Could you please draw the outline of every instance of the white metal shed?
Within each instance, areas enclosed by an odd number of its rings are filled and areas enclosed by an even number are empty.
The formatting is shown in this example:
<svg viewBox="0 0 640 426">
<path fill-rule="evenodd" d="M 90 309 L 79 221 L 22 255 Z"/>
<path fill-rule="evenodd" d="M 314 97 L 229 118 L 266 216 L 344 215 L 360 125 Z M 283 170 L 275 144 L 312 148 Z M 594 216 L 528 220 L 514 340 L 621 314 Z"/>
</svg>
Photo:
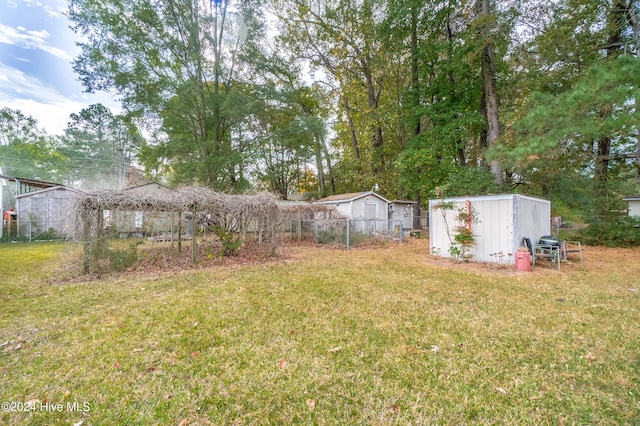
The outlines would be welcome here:
<svg viewBox="0 0 640 426">
<path fill-rule="evenodd" d="M 498 195 L 467 197 L 458 197 L 429 200 L 429 236 L 432 253 L 445 257 L 450 257 L 449 248 L 457 226 L 470 226 L 475 242 L 471 248 L 471 260 L 485 262 L 515 264 L 515 251 L 522 246 L 523 237 L 530 238 L 533 243 L 541 237 L 551 233 L 550 218 L 550 200 L 517 194 L 502 194 Z M 458 209 L 466 210 L 467 200 L 475 218 L 475 223 L 462 223 L 456 218 Z M 454 209 L 442 209 L 437 207 L 443 202 L 453 203 Z"/>
<path fill-rule="evenodd" d="M 622 201 L 627 201 L 628 203 L 628 216 L 633 216 L 640 217 L 640 195 L 633 195 L 622 199 L 624 200 Z"/>
</svg>

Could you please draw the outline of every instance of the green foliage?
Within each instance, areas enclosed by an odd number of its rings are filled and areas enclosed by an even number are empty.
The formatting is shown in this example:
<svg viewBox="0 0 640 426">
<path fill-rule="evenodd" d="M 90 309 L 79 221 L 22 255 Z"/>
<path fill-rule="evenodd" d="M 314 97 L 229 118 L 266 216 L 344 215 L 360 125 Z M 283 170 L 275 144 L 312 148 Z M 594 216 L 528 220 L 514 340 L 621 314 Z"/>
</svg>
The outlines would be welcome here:
<svg viewBox="0 0 640 426">
<path fill-rule="evenodd" d="M 614 143 L 613 154 L 626 152 L 630 145 L 635 142 L 635 133 L 639 123 L 634 100 L 640 96 L 640 90 L 635 83 L 640 72 L 640 61 L 627 54 L 614 59 L 597 63 L 583 74 L 575 86 L 558 96 L 539 92 L 532 94 L 522 109 L 528 112 L 514 123 L 510 130 L 512 134 L 505 138 L 505 143 L 496 147 L 492 153 L 492 158 L 498 158 L 510 167 L 536 167 L 542 163 L 565 158 L 568 152 L 577 157 L 571 161 L 581 160 L 585 163 L 592 162 L 594 154 L 591 144 L 603 137 L 612 137 Z"/>
<path fill-rule="evenodd" d="M 322 230 L 317 233 L 316 242 L 319 244 L 342 244 L 340 245 L 346 244 L 346 232 L 341 230 L 331 229 L 329 230 Z M 350 236 L 351 239 L 351 233 Z"/>
<path fill-rule="evenodd" d="M 104 239 L 96 241 L 92 241 L 88 246 L 88 258 L 84 260 L 88 261 L 88 272 L 98 275 L 124 271 L 138 261 L 140 257 L 140 252 L 137 247 L 145 242 L 138 240 L 132 242 L 129 240 L 113 240 L 108 242 Z"/>
<path fill-rule="evenodd" d="M 219 257 L 226 256 L 232 256 L 237 254 L 237 250 L 240 248 L 241 244 L 240 236 L 235 234 L 221 226 L 211 225 L 210 229 L 219 239 L 222 245 L 222 248 L 218 254 Z"/>
<path fill-rule="evenodd" d="M 65 176 L 67 160 L 58 149 L 59 143 L 57 139 L 46 134 L 44 130 L 39 129 L 34 118 L 26 116 L 19 110 L 13 110 L 5 107 L 0 110 L 0 163 L 3 173 L 11 176 L 48 181 L 61 182 Z"/>
<path fill-rule="evenodd" d="M 456 169 L 454 173 L 450 174 L 441 188 L 441 193 L 443 197 L 469 195 L 483 195 L 502 192 L 501 186 L 495 184 L 495 178 L 491 171 L 483 167 L 464 167 Z"/>
<path fill-rule="evenodd" d="M 634 217 L 620 217 L 592 223 L 587 227 L 577 232 L 576 236 L 583 244 L 590 245 L 613 247 L 635 247 L 640 246 L 640 218 Z"/>
<path fill-rule="evenodd" d="M 48 241 L 57 240 L 62 238 L 55 229 L 51 228 L 48 229 L 48 230 L 35 233 L 32 237 L 32 240 L 37 241 Z"/>
<path fill-rule="evenodd" d="M 239 70 L 249 73 L 256 68 L 251 65 L 250 45 L 260 41 L 260 3 L 253 0 L 226 1 L 214 8 L 189 0 L 172 0 L 160 3 L 147 1 L 132 3 L 110 0 L 106 2 L 76 0 L 69 2 L 69 16 L 75 30 L 84 36 L 85 42 L 81 44 L 82 52 L 74 61 L 74 68 L 88 90 L 114 90 L 119 93 L 129 114 L 136 117 L 153 117 L 161 126 L 154 128 L 154 139 L 145 146 L 141 159 L 154 175 L 166 174 L 172 183 L 196 183 L 219 190 L 238 191 L 246 189 L 245 164 L 250 161 L 252 134 L 246 131 L 246 107 L 252 105 L 245 96 L 253 90 L 238 79 Z"/>
<path fill-rule="evenodd" d="M 71 114 L 60 149 L 68 160 L 66 180 L 90 189 L 98 188 L 121 189 L 125 186 L 125 175 L 142 141 L 142 137 L 134 126 L 122 117 L 114 116 L 109 109 L 100 104 L 93 104 L 77 113 Z"/>
<path fill-rule="evenodd" d="M 131 244 L 127 248 L 123 249 L 115 248 L 112 247 L 107 250 L 108 265 L 102 265 L 105 269 L 101 269 L 97 271 L 98 273 L 113 272 L 120 272 L 125 270 L 138 261 L 139 257 L 137 246 L 144 243 L 141 240 Z"/>
<path fill-rule="evenodd" d="M 407 147 L 399 156 L 397 161 L 397 165 L 400 175 L 400 184 L 406 193 L 413 195 L 422 194 L 431 194 L 435 187 L 444 185 L 448 177 L 455 173 L 458 169 L 455 164 L 443 158 L 441 154 L 448 151 L 439 149 L 440 147 L 436 140 L 429 139 L 426 134 L 421 134 L 410 140 Z"/>
</svg>

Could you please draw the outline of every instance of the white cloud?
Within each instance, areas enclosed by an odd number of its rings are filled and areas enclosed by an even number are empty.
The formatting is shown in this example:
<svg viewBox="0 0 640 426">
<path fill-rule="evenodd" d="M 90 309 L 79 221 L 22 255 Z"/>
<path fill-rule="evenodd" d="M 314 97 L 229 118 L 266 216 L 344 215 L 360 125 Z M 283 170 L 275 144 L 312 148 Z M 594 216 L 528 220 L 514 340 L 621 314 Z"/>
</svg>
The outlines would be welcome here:
<svg viewBox="0 0 640 426">
<path fill-rule="evenodd" d="M 62 134 L 65 129 L 71 113 L 77 113 L 93 103 L 102 103 L 111 109 L 113 113 L 120 113 L 119 107 L 115 106 L 114 101 L 104 94 L 100 95 L 89 94 L 87 98 L 82 101 L 75 100 L 64 96 L 54 89 L 46 86 L 43 82 L 16 69 L 0 63 L 0 75 L 5 77 L 0 79 L 0 108 L 5 107 L 19 110 L 23 113 L 36 119 L 40 128 L 44 128 L 50 134 Z"/>
<path fill-rule="evenodd" d="M 61 16 L 60 11 L 62 10 L 60 9 L 56 10 L 50 6 L 46 5 L 44 5 L 43 8 L 46 12 L 49 17 L 51 17 L 56 18 Z"/>
<path fill-rule="evenodd" d="M 0 43 L 3 43 L 27 49 L 39 49 L 65 60 L 69 61 L 73 59 L 72 55 L 64 50 L 50 45 L 45 41 L 51 36 L 46 30 L 36 31 L 28 31 L 23 27 L 20 26 L 15 28 L 0 24 Z"/>
</svg>

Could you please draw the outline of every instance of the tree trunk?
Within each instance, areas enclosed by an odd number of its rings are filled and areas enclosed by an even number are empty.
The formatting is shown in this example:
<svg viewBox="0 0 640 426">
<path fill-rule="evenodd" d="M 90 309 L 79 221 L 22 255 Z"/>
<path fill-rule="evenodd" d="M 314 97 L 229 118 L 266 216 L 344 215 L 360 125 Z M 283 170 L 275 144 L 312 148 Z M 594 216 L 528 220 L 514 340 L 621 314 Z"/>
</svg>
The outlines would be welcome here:
<svg viewBox="0 0 640 426">
<path fill-rule="evenodd" d="M 345 112 L 349 128 L 352 145 L 354 156 L 356 160 L 360 161 L 360 155 L 357 138 L 357 135 L 354 122 L 353 121 L 350 104 L 346 98 L 347 97 L 343 97 L 343 105 Z"/>
<path fill-rule="evenodd" d="M 326 163 L 329 180 L 330 189 L 329 190 L 329 195 L 335 194 L 335 181 L 332 169 L 331 160 L 326 144 L 324 139 L 322 139 L 322 149 Z"/>
<path fill-rule="evenodd" d="M 596 156 L 594 174 L 594 186 L 595 210 L 597 215 L 601 217 L 609 215 L 608 184 L 608 176 L 611 151 L 611 140 L 610 136 L 603 136 L 597 141 L 596 148 Z M 624 0 L 615 0 L 612 5 L 607 18 L 607 25 L 609 33 L 607 41 L 606 56 L 609 60 L 622 52 L 622 33 L 623 25 L 626 21 L 626 6 Z"/>
<path fill-rule="evenodd" d="M 482 52 L 482 59 L 481 70 L 485 99 L 485 105 L 487 117 L 487 146 L 490 148 L 500 135 L 499 119 L 498 112 L 498 97 L 496 83 L 496 70 L 492 37 L 489 30 L 485 27 L 483 30 L 485 40 Z M 497 160 L 492 160 L 490 164 L 491 172 L 493 173 L 495 183 L 499 185 L 503 184 L 503 177 L 502 170 Z M 483 17 L 489 16 L 491 12 L 490 0 L 481 0 L 480 15 Z"/>
<path fill-rule="evenodd" d="M 594 171 L 595 197 L 596 201 L 596 210 L 598 215 L 606 215 L 608 212 L 608 172 L 610 159 L 609 159 L 611 144 L 611 139 L 608 137 L 603 137 L 597 141 L 596 151 L 597 151 L 596 163 Z"/>
<path fill-rule="evenodd" d="M 418 52 L 418 13 L 415 2 L 412 2 L 411 11 L 411 77 L 414 102 L 414 107 L 419 106 L 419 75 Z M 418 135 L 421 131 L 421 118 L 419 114 L 415 121 L 414 131 L 414 135 Z"/>
<path fill-rule="evenodd" d="M 319 197 L 323 197 L 325 186 L 325 178 L 322 157 L 321 142 L 318 137 L 315 137 L 315 157 L 318 179 L 318 193 Z"/>
<path fill-rule="evenodd" d="M 373 176 L 377 175 L 380 170 L 384 168 L 384 161 L 382 149 L 383 145 L 383 137 L 379 114 L 377 110 L 379 101 L 379 95 L 376 91 L 375 85 L 369 63 L 363 61 L 362 66 L 367 88 L 367 98 L 371 116 L 373 122 L 374 128 L 371 145 L 372 149 L 372 166 Z"/>
</svg>

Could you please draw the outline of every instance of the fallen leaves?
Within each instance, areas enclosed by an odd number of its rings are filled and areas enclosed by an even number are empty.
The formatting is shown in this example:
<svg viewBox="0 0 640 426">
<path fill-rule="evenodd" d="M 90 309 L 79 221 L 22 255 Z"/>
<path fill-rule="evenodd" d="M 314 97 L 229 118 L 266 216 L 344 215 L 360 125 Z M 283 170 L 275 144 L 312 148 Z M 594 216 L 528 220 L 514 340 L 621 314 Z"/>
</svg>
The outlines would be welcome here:
<svg viewBox="0 0 640 426">
<path fill-rule="evenodd" d="M 13 351 L 17 351 L 28 347 L 26 339 L 23 338 L 21 334 L 13 340 L 8 340 L 0 344 L 0 347 L 4 347 L 4 352 L 9 353 Z"/>
<path fill-rule="evenodd" d="M 288 365 L 287 361 L 283 358 L 277 362 L 277 367 L 282 370 L 284 370 L 287 366 Z"/>
<path fill-rule="evenodd" d="M 307 408 L 308 406 L 309 411 L 313 411 L 315 408 L 315 400 L 313 399 L 307 399 L 306 402 Z"/>
</svg>

